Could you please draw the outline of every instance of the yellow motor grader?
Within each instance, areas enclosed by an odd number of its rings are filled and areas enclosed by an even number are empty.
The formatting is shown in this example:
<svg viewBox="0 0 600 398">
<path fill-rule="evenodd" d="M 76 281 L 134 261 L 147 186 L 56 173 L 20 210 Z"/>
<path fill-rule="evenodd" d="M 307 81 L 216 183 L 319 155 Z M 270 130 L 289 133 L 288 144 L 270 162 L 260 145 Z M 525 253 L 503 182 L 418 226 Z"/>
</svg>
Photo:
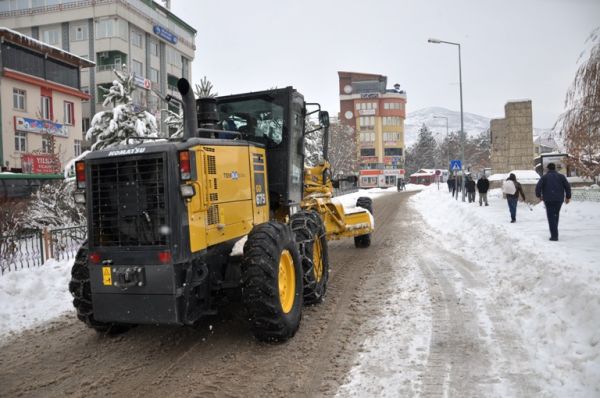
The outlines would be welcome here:
<svg viewBox="0 0 600 398">
<path fill-rule="evenodd" d="M 281 341 L 292 337 L 299 326 L 303 305 L 322 302 L 328 281 L 327 240 L 354 237 L 356 247 L 368 247 L 373 226 L 370 198 L 360 198 L 353 212 L 346 214 L 342 205 L 333 201 L 333 187 L 326 160 L 316 167 L 305 169 L 303 139 L 308 132 L 305 123 L 307 114 L 319 113 L 319 129 L 328 129 L 329 119 L 317 104 L 306 104 L 302 95 L 292 87 L 212 98 L 195 99 L 189 83 L 183 78 L 178 83 L 184 115 L 184 138 L 141 143 L 92 152 L 76 165 L 76 202 L 87 204 L 88 238 L 76 257 L 69 286 L 78 318 L 99 332 L 118 332 L 137 324 L 167 324 L 190 325 L 217 311 L 220 303 L 241 290 L 242 303 L 249 315 L 251 329 L 258 340 Z M 317 111 L 307 112 L 307 106 L 316 106 Z"/>
</svg>

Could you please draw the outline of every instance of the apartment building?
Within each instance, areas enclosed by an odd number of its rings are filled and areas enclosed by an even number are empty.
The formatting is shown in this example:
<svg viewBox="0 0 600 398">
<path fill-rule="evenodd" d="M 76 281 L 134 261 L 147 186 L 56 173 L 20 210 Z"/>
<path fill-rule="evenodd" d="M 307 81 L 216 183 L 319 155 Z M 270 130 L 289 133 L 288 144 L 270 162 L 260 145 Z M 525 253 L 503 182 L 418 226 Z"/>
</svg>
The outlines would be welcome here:
<svg viewBox="0 0 600 398">
<path fill-rule="evenodd" d="M 391 89 L 387 89 L 387 77 L 382 75 L 351 72 L 338 72 L 339 80 L 339 88 L 340 108 L 339 121 L 355 129 L 359 151 L 358 155 L 361 170 L 375 169 L 382 170 L 399 170 L 403 168 L 404 162 L 404 127 L 406 98 L 406 93 L 396 85 Z M 393 185 L 390 177 L 385 185 Z M 378 182 L 374 180 L 374 184 Z"/>
<path fill-rule="evenodd" d="M 82 101 L 89 101 L 90 95 L 80 90 L 81 71 L 94 66 L 90 61 L 46 44 L 6 28 L 0 28 L 0 163 L 3 170 L 32 173 L 49 174 L 58 174 L 68 160 L 81 153 L 82 147 Z"/>
<path fill-rule="evenodd" d="M 0 24 L 46 43 L 95 62 L 96 67 L 81 72 L 81 90 L 89 94 L 90 99 L 82 105 L 82 132 L 86 131 L 94 114 L 103 109 L 104 90 L 100 89 L 109 87 L 115 78 L 113 70 L 126 68 L 136 75 L 135 81 L 139 89 L 134 92 L 134 102 L 137 107 L 147 110 L 155 116 L 159 122 L 165 114 L 161 111 L 169 106 L 162 100 L 168 93 L 177 96 L 176 83 L 179 78 L 184 77 L 191 81 L 191 64 L 194 58 L 196 30 L 172 13 L 169 9 L 154 1 L 144 0 L 0 0 Z"/>
</svg>

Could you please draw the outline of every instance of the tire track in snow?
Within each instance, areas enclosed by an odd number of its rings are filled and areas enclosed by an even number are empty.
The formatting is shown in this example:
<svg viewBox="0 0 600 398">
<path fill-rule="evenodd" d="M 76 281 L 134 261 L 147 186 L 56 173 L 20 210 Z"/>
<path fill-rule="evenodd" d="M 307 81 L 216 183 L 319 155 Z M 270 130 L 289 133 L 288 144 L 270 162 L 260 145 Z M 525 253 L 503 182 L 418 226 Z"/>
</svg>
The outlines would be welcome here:
<svg viewBox="0 0 600 398">
<path fill-rule="evenodd" d="M 432 304 L 432 332 L 430 344 L 430 352 L 423 378 L 422 397 L 447 397 L 451 396 L 472 397 L 489 396 L 489 391 L 485 394 L 480 388 L 480 384 L 487 383 L 486 379 L 490 363 L 485 345 L 478 335 L 478 318 L 471 303 L 463 303 L 455 291 L 456 275 L 447 275 L 454 270 L 444 265 L 444 260 L 439 254 L 425 251 L 421 251 L 421 255 L 418 259 L 418 263 L 428 283 Z"/>
</svg>

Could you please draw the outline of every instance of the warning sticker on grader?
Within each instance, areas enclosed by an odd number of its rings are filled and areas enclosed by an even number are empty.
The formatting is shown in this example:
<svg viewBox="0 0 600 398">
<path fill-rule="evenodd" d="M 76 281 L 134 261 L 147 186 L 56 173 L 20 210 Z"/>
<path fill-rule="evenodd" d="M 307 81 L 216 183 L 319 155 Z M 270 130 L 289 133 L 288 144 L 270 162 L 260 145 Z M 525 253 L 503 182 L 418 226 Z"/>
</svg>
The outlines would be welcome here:
<svg viewBox="0 0 600 398">
<path fill-rule="evenodd" d="M 112 285 L 111 267 L 102 267 L 103 277 L 103 284 L 106 285 Z"/>
</svg>

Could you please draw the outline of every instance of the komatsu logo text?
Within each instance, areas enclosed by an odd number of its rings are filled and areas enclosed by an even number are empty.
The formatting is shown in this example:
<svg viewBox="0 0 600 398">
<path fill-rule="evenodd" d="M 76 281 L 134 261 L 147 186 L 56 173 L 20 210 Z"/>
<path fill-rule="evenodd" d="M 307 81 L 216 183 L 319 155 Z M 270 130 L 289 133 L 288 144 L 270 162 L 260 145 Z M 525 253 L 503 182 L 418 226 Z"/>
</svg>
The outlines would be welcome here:
<svg viewBox="0 0 600 398">
<path fill-rule="evenodd" d="M 135 148 L 119 150 L 111 151 L 108 153 L 108 157 L 109 156 L 130 155 L 144 153 L 146 149 L 145 147 L 143 148 Z"/>
</svg>

